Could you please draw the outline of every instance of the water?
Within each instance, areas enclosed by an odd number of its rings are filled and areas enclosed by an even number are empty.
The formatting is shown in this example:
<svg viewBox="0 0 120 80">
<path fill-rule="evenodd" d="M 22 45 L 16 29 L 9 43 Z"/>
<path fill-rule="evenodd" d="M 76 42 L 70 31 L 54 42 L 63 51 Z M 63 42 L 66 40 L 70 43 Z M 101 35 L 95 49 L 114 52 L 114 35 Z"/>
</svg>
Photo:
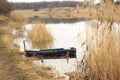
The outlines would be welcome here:
<svg viewBox="0 0 120 80">
<path fill-rule="evenodd" d="M 70 72 L 76 71 L 77 69 L 77 62 L 82 60 L 86 47 L 84 44 L 84 46 L 80 46 L 86 41 L 86 39 L 85 22 L 83 21 L 79 21 L 81 22 L 73 23 L 68 23 L 64 24 L 66 23 L 52 24 L 47 24 L 45 25 L 47 29 L 51 32 L 54 38 L 54 42 L 51 48 L 66 48 L 75 47 L 77 51 L 77 58 L 69 59 L 69 62 L 67 62 L 67 59 L 44 59 L 44 60 L 43 64 L 40 60 L 36 60 L 32 63 L 42 66 L 40 65 L 45 66 L 49 66 L 53 68 L 53 73 L 55 73 L 57 77 L 58 75 L 61 76 L 65 76 L 65 73 Z M 13 30 L 12 33 L 16 36 L 18 37 L 14 40 L 14 43 L 18 44 L 20 47 L 20 51 L 24 51 L 23 40 L 26 40 L 26 48 L 28 49 L 32 49 L 32 44 L 29 38 L 28 39 L 27 31 L 32 29 L 32 25 L 30 24 L 28 24 L 24 26 L 22 30 L 23 32 L 23 33 L 22 37 L 17 36 L 16 34 L 17 30 Z"/>
<path fill-rule="evenodd" d="M 33 64 L 37 64 L 39 66 L 49 66 L 53 68 L 53 73 L 57 74 L 56 75 L 56 77 L 61 76 L 65 76 L 66 78 L 65 80 L 69 79 L 67 78 L 69 77 L 64 74 L 68 72 L 78 71 L 78 69 L 77 65 L 79 64 L 76 62 L 80 62 L 83 58 L 83 57 L 86 52 L 86 32 L 87 30 L 90 36 L 91 36 L 90 39 L 91 41 L 89 42 L 93 45 L 90 46 L 94 46 L 92 48 L 96 47 L 95 46 L 96 41 L 100 40 L 98 39 L 93 39 L 98 37 L 94 37 L 94 38 L 92 37 L 96 35 L 94 34 L 97 26 L 99 26 L 99 28 L 97 32 L 98 33 L 101 35 L 101 31 L 105 28 L 102 27 L 105 27 L 109 25 L 107 22 L 107 21 L 100 23 L 101 22 L 96 20 L 92 20 L 90 21 L 86 21 L 88 22 L 82 21 L 74 23 L 68 23 L 50 24 L 46 24 L 46 28 L 51 32 L 54 38 L 54 43 L 51 48 L 64 48 L 75 47 L 77 50 L 77 58 L 69 59 L 69 60 L 68 64 L 66 59 L 44 59 L 44 60 L 43 64 L 40 60 L 35 60 L 34 59 Z M 27 30 L 31 30 L 32 28 L 31 24 L 28 24 L 23 27 L 23 37 L 19 37 L 15 39 L 15 42 L 20 46 L 20 50 L 23 51 L 24 49 L 22 44 L 22 40 L 27 39 L 28 39 L 27 44 L 26 44 L 28 49 L 31 49 L 32 47 L 30 40 L 27 38 L 27 34 L 26 32 Z M 119 28 L 120 24 L 114 22 L 113 25 L 112 32 L 114 32 L 115 38 L 117 40 L 118 40 L 116 43 L 116 50 L 118 50 L 119 44 L 119 35 L 120 30 Z M 11 32 L 15 35 L 18 31 L 14 30 Z M 79 70 L 81 70 L 82 67 L 79 67 L 80 68 Z M 87 38 L 89 38 L 88 35 Z M 16 36 L 18 36 L 17 34 Z M 96 24 L 93 24 L 94 23 Z"/>
<path fill-rule="evenodd" d="M 52 72 L 56 73 L 56 75 L 64 76 L 64 73 L 76 71 L 77 69 L 77 61 L 80 61 L 82 58 L 84 54 L 85 49 L 85 45 L 84 47 L 81 47 L 81 45 L 86 39 L 85 27 L 85 23 L 85 22 L 83 21 L 79 22 L 71 24 L 67 23 L 67 24 L 60 23 L 62 24 L 46 24 L 47 30 L 48 28 L 54 37 L 54 43 L 52 47 L 53 48 L 64 48 L 75 47 L 77 50 L 77 58 L 71 59 L 70 58 L 68 64 L 66 59 L 46 59 L 45 58 L 44 63 L 40 63 L 42 62 L 39 60 L 34 61 L 34 65 L 35 64 L 46 66 L 50 66 L 54 68 L 54 71 Z"/>
</svg>

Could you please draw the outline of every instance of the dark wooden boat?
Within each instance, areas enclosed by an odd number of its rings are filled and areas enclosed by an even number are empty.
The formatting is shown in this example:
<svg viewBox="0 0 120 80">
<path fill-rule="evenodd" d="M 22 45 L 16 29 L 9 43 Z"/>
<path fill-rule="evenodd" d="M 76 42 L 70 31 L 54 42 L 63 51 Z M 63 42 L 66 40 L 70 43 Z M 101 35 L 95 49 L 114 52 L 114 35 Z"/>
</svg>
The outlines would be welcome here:
<svg viewBox="0 0 120 80">
<path fill-rule="evenodd" d="M 26 56 L 29 57 L 35 56 L 45 58 L 43 59 L 47 58 L 46 59 L 61 58 L 68 58 L 66 57 L 72 58 L 76 58 L 76 48 L 73 48 L 73 47 L 69 49 L 59 48 L 53 49 L 49 49 L 35 50 L 26 50 Z"/>
<path fill-rule="evenodd" d="M 35 50 L 26 50 L 26 48 L 25 41 L 23 41 L 24 46 L 24 50 L 26 54 L 27 57 L 31 57 L 34 56 L 42 58 L 41 59 L 45 58 L 43 59 L 51 59 L 64 58 L 68 58 L 66 59 L 71 58 L 76 58 L 76 48 L 72 47 L 69 49 L 59 48 L 53 49 L 49 49 Z"/>
</svg>

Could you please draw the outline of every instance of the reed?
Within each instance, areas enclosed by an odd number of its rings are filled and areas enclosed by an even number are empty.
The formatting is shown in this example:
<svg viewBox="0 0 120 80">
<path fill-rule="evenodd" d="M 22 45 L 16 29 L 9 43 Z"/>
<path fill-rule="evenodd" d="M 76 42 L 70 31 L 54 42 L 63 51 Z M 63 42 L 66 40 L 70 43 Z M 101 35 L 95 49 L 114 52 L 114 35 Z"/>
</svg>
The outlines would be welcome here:
<svg viewBox="0 0 120 80">
<path fill-rule="evenodd" d="M 32 25 L 32 30 L 30 31 L 28 31 L 30 38 L 32 42 L 33 47 L 36 48 L 46 48 L 50 47 L 53 41 L 53 39 L 52 35 L 46 28 L 43 24 L 39 23 L 36 23 Z"/>
<path fill-rule="evenodd" d="M 51 70 L 53 69 L 49 67 L 45 67 L 39 66 L 35 64 L 33 64 L 33 59 L 24 57 L 21 56 L 21 54 L 24 54 L 18 51 L 19 50 L 18 46 L 14 45 L 13 43 L 14 37 L 11 33 L 10 30 L 14 28 L 16 28 L 8 24 L 11 24 L 9 23 L 6 25 L 8 26 L 0 27 L 0 64 L 1 62 L 0 69 L 0 80 L 4 80 L 2 79 L 7 80 L 53 80 L 54 76 L 54 75 Z"/>
<path fill-rule="evenodd" d="M 120 33 L 119 28 L 120 30 L 119 26 L 117 31 L 113 25 L 115 23 L 109 22 L 110 23 L 105 22 L 101 25 L 92 26 L 94 25 L 90 24 L 87 28 L 87 40 L 88 54 L 90 56 L 87 56 L 85 64 L 86 64 L 86 70 L 84 71 L 85 73 L 84 79 L 87 80 L 119 80 L 120 78 L 120 67 L 119 69 L 120 65 L 120 48 L 119 46 L 120 42 L 119 38 L 120 40 Z"/>
</svg>

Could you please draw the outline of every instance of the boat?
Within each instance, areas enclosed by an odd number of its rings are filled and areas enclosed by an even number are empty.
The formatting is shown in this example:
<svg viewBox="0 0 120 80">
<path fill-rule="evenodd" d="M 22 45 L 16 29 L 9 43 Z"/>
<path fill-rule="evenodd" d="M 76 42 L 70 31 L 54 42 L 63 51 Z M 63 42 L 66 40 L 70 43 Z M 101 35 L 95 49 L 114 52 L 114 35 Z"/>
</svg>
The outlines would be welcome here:
<svg viewBox="0 0 120 80">
<path fill-rule="evenodd" d="M 72 47 L 70 49 L 58 48 L 53 49 L 49 49 L 35 50 L 26 50 L 26 56 L 29 57 L 34 57 L 32 56 L 40 57 L 46 59 L 50 59 L 57 58 L 55 59 L 60 58 L 68 58 L 66 57 L 72 58 L 76 58 L 76 48 Z"/>
<path fill-rule="evenodd" d="M 47 49 L 33 50 L 27 50 L 26 48 L 25 41 L 23 41 L 24 46 L 24 50 L 25 52 L 27 57 L 33 57 L 34 56 L 42 58 L 41 59 L 45 58 L 43 59 L 53 59 L 64 58 L 68 58 L 66 59 L 71 58 L 76 58 L 76 48 L 72 47 L 68 49 L 60 48 L 51 49 Z"/>
</svg>

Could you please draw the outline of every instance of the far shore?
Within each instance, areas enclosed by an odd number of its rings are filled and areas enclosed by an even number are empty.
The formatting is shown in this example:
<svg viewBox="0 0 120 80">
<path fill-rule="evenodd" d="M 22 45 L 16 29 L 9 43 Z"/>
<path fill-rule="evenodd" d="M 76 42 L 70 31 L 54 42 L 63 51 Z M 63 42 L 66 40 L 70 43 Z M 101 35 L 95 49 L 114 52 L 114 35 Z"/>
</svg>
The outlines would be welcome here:
<svg viewBox="0 0 120 80">
<path fill-rule="evenodd" d="M 97 19 L 102 20 L 113 21 L 120 22 L 120 18 L 117 17 L 120 17 L 120 6 L 118 5 L 105 5 L 101 7 L 99 6 L 93 6 L 85 7 L 85 8 L 77 6 L 75 7 L 69 7 L 53 8 L 46 8 L 40 9 L 36 11 L 32 10 L 13 10 L 10 15 L 11 18 L 15 20 L 20 21 L 26 20 L 31 17 L 37 16 L 41 18 L 46 18 L 61 19 L 71 19 L 78 18 L 93 19 Z"/>
</svg>

